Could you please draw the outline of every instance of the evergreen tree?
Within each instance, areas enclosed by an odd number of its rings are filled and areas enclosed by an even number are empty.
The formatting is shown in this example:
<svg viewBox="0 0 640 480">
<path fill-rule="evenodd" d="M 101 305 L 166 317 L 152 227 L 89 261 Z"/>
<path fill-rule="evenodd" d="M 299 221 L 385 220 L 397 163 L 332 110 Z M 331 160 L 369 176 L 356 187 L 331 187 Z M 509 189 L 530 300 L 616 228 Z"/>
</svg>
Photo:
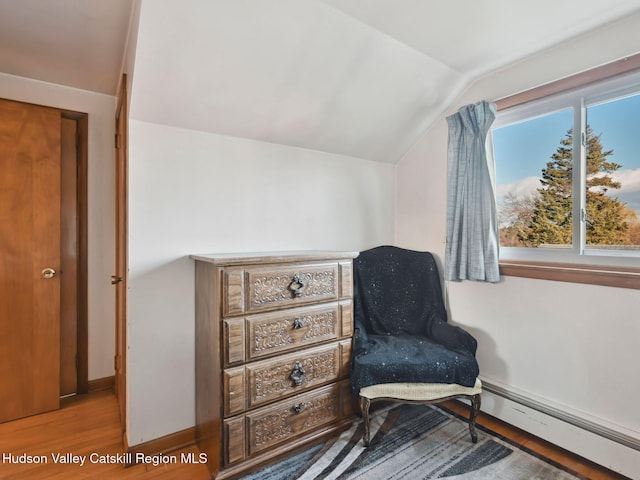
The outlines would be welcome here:
<svg viewBox="0 0 640 480">
<path fill-rule="evenodd" d="M 519 234 L 519 238 L 525 246 L 538 246 L 543 244 L 556 245 L 570 245 L 572 241 L 572 195 L 573 139 L 572 130 L 569 130 L 542 172 L 541 184 L 534 205 L 529 228 Z M 594 135 L 591 128 L 587 125 L 586 136 L 587 149 L 586 160 L 586 185 L 587 243 L 595 245 L 610 245 L 624 243 L 625 233 L 628 227 L 625 221 L 625 205 L 617 199 L 607 196 L 608 189 L 620 189 L 620 183 L 613 180 L 611 174 L 622 166 L 607 159 L 613 154 L 613 150 L 604 151 L 600 141 L 600 135 Z"/>
<path fill-rule="evenodd" d="M 613 245 L 625 243 L 625 239 L 628 226 L 626 219 L 625 205 L 616 198 L 612 198 L 606 195 L 609 189 L 617 189 L 621 188 L 621 183 L 614 181 L 610 174 L 622 167 L 620 164 L 608 161 L 607 157 L 613 154 L 613 150 L 604 151 L 600 141 L 600 135 L 592 135 L 591 127 L 587 126 L 587 158 L 586 164 L 587 168 L 586 215 L 586 243 L 592 245 Z"/>
</svg>

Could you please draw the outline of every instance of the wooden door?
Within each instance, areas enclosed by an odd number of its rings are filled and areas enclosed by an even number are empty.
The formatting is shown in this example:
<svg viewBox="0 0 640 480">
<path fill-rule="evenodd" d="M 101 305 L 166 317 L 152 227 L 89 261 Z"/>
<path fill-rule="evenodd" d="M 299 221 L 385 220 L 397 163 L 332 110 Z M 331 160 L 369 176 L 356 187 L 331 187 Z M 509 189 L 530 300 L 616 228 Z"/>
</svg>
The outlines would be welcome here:
<svg viewBox="0 0 640 480">
<path fill-rule="evenodd" d="M 0 99 L 0 422 L 59 408 L 60 384 L 60 195 L 61 186 L 60 145 L 61 114 L 58 110 Z"/>
<path fill-rule="evenodd" d="M 128 251 L 127 246 L 127 210 L 128 197 L 127 122 L 127 108 L 126 75 L 123 76 L 116 115 L 116 151 L 115 155 L 116 185 L 116 223 L 115 228 L 116 258 L 115 273 L 111 279 L 116 289 L 116 323 L 115 387 L 120 413 L 122 432 L 126 431 L 126 343 L 127 281 Z"/>
</svg>

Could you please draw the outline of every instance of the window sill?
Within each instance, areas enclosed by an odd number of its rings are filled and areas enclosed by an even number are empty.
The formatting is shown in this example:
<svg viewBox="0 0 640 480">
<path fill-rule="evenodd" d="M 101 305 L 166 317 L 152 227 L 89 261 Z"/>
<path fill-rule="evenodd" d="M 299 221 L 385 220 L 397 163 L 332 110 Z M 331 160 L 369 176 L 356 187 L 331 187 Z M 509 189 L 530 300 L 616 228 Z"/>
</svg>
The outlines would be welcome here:
<svg viewBox="0 0 640 480">
<path fill-rule="evenodd" d="M 547 280 L 607 286 L 623 288 L 640 289 L 640 268 L 612 267 L 559 263 L 500 261 L 500 275 Z"/>
</svg>

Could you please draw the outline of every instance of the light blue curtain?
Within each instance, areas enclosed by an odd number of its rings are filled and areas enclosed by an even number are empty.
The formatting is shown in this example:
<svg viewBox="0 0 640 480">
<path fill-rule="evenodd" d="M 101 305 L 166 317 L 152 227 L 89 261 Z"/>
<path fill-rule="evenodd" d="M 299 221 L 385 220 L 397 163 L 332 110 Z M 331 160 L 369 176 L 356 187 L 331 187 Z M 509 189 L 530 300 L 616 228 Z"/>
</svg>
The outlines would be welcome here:
<svg viewBox="0 0 640 480">
<path fill-rule="evenodd" d="M 492 154 L 487 153 L 486 144 L 487 134 L 495 118 L 496 110 L 495 104 L 485 101 L 465 106 L 456 113 L 447 118 L 449 131 L 448 148 L 447 239 L 445 262 L 445 279 L 454 281 L 471 280 L 493 282 L 499 281 L 499 247 L 496 217 L 495 184 L 495 165 Z"/>
</svg>

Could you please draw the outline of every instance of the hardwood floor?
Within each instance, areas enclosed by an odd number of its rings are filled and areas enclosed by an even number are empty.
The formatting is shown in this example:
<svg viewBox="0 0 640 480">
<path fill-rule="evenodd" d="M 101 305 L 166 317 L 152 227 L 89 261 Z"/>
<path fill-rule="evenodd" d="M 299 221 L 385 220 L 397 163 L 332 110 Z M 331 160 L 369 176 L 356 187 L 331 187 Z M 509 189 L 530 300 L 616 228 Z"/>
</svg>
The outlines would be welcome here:
<svg viewBox="0 0 640 480">
<path fill-rule="evenodd" d="M 119 422 L 119 413 L 116 399 L 112 391 L 104 391 L 65 399 L 61 410 L 0 424 L 0 479 L 46 479 L 50 480 L 97 479 L 151 479 L 164 480 L 209 479 L 208 471 L 203 464 L 180 463 L 180 453 L 193 453 L 197 459 L 199 452 L 195 446 L 172 453 L 178 460 L 176 464 L 166 464 L 155 466 L 151 463 L 135 465 L 124 469 L 123 445 Z M 55 454 L 86 456 L 84 465 L 55 462 L 53 458 Z M 34 461 L 43 457 L 48 463 L 12 463 L 13 458 L 26 455 Z M 102 460 L 117 463 L 98 463 Z M 6 455 L 13 455 L 9 460 Z"/>
<path fill-rule="evenodd" d="M 629 480 L 628 478 L 607 469 L 532 435 L 484 413 L 480 412 L 476 423 L 486 428 L 531 453 L 548 459 L 565 469 L 591 480 Z M 468 406 L 456 401 L 451 401 L 443 403 L 443 407 L 468 419 Z"/>
<path fill-rule="evenodd" d="M 178 463 L 155 465 L 149 463 L 135 465 L 125 469 L 123 465 L 123 445 L 120 432 L 118 406 L 113 391 L 103 391 L 64 400 L 61 410 L 0 424 L 0 479 L 46 479 L 60 480 L 89 479 L 151 479 L 164 480 L 209 479 L 208 471 L 203 464 L 181 462 L 181 454 L 192 454 L 197 459 L 199 452 L 195 446 L 167 454 L 166 458 L 176 458 Z M 478 423 L 534 452 L 551 459 L 588 479 L 599 480 L 612 479 L 619 480 L 625 478 L 508 425 L 481 412 Z M 84 465 L 54 462 L 55 454 L 71 454 L 86 458 Z M 444 407 L 466 416 L 468 407 L 456 402 L 447 402 Z M 43 458 L 43 463 L 15 463 L 28 458 L 33 461 Z M 100 463 L 99 460 L 110 460 L 116 463 Z"/>
</svg>

